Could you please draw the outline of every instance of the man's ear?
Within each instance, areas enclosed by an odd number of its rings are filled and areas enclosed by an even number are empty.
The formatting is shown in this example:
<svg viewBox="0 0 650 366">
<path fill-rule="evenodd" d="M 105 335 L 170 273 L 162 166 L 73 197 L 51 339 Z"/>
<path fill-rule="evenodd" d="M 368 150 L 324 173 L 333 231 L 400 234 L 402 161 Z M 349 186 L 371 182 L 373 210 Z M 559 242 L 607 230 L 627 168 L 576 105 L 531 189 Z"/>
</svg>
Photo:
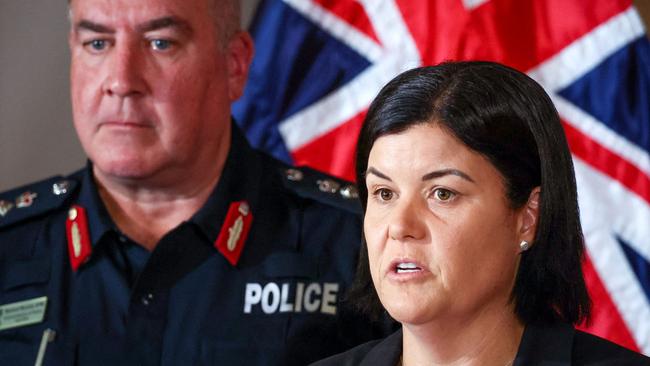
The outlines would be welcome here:
<svg viewBox="0 0 650 366">
<path fill-rule="evenodd" d="M 539 214 L 540 194 L 541 190 L 540 187 L 535 187 L 530 194 L 528 200 L 522 209 L 521 209 L 519 221 L 519 231 L 520 241 L 524 240 L 533 245 L 539 219 Z"/>
<path fill-rule="evenodd" d="M 226 51 L 228 55 L 228 67 L 229 97 L 231 101 L 237 100 L 243 93 L 244 88 L 248 75 L 249 69 L 254 53 L 254 43 L 249 33 L 245 31 L 239 31 L 229 39 Z"/>
</svg>

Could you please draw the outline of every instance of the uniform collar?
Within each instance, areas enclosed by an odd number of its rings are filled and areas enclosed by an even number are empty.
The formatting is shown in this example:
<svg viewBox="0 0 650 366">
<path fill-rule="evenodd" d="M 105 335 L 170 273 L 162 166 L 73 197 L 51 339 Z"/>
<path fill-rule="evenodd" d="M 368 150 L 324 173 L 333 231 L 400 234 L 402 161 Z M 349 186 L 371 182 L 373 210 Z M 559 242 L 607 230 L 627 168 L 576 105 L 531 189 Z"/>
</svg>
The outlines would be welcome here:
<svg viewBox="0 0 650 366">
<path fill-rule="evenodd" d="M 90 235 L 91 243 L 93 247 L 103 238 L 106 233 L 111 232 L 120 232 L 111 218 L 104 204 L 99 195 L 98 188 L 93 175 L 93 170 L 92 163 L 88 161 L 85 168 L 77 174 L 81 175 L 81 186 L 77 202 L 80 206 L 86 209 L 88 224 Z"/>
<path fill-rule="evenodd" d="M 220 232 L 229 207 L 233 202 L 246 201 L 251 208 L 251 212 L 255 215 L 259 198 L 263 166 L 259 153 L 252 149 L 245 137 L 233 121 L 231 124 L 231 144 L 228 155 L 220 176 L 218 183 L 204 205 L 189 221 L 197 225 L 210 243 L 214 243 Z"/>
<path fill-rule="evenodd" d="M 246 201 L 249 205 L 254 216 L 256 212 L 263 166 L 259 153 L 252 149 L 245 137 L 233 121 L 232 123 L 231 144 L 228 155 L 217 184 L 203 206 L 193 215 L 189 221 L 198 227 L 210 244 L 214 243 L 220 232 L 229 207 L 232 202 Z M 112 219 L 99 195 L 98 188 L 93 175 L 92 163 L 88 161 L 86 168 L 75 174 L 81 182 L 81 187 L 77 201 L 78 204 L 86 209 L 91 241 L 93 247 L 109 232 L 119 233 L 119 230 Z"/>
</svg>

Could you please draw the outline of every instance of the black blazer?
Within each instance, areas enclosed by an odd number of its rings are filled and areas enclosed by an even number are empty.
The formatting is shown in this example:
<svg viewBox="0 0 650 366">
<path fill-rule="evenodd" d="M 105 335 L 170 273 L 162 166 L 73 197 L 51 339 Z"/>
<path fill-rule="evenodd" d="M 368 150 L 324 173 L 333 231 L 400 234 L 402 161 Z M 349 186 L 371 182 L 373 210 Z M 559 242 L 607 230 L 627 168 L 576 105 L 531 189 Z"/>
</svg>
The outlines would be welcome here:
<svg viewBox="0 0 650 366">
<path fill-rule="evenodd" d="M 526 326 L 513 366 L 533 366 L 537 365 L 556 366 L 640 366 L 650 365 L 650 358 L 644 356 L 596 336 L 576 330 L 568 324 L 558 324 L 551 326 Z M 402 330 L 382 340 L 371 341 L 356 347 L 348 351 L 328 358 L 312 364 L 312 366 L 394 366 L 398 364 L 402 350 Z"/>
</svg>

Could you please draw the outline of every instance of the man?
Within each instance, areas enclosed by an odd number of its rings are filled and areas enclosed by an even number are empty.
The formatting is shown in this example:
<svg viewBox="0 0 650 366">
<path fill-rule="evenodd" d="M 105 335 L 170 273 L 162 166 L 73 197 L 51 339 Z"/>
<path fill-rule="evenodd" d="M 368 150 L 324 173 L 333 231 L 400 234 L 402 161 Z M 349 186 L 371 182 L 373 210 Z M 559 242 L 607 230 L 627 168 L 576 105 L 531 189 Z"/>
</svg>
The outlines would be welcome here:
<svg viewBox="0 0 650 366">
<path fill-rule="evenodd" d="M 75 129 L 89 158 L 88 167 L 67 177 L 56 177 L 0 194 L 0 364 L 95 365 L 175 365 L 198 364 L 225 365 L 303 365 L 381 334 L 349 312 L 339 302 L 354 273 L 360 230 L 354 187 L 315 172 L 290 168 L 251 149 L 230 119 L 230 104 L 241 95 L 253 52 L 251 36 L 239 29 L 237 3 L 233 0 L 71 0 L 70 9 L 71 91 Z"/>
</svg>

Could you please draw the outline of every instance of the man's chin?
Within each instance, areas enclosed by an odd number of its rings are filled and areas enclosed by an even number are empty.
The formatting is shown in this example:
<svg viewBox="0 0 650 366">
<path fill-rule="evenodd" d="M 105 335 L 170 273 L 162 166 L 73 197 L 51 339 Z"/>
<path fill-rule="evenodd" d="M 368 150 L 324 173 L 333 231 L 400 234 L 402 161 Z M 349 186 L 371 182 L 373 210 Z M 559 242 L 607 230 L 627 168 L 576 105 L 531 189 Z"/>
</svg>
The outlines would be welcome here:
<svg viewBox="0 0 650 366">
<path fill-rule="evenodd" d="M 95 175 L 100 179 L 108 179 L 126 181 L 139 181 L 148 179 L 154 174 L 155 170 L 151 165 L 138 159 L 129 159 L 127 160 L 121 160 L 101 161 L 93 162 L 93 168 Z"/>
</svg>

